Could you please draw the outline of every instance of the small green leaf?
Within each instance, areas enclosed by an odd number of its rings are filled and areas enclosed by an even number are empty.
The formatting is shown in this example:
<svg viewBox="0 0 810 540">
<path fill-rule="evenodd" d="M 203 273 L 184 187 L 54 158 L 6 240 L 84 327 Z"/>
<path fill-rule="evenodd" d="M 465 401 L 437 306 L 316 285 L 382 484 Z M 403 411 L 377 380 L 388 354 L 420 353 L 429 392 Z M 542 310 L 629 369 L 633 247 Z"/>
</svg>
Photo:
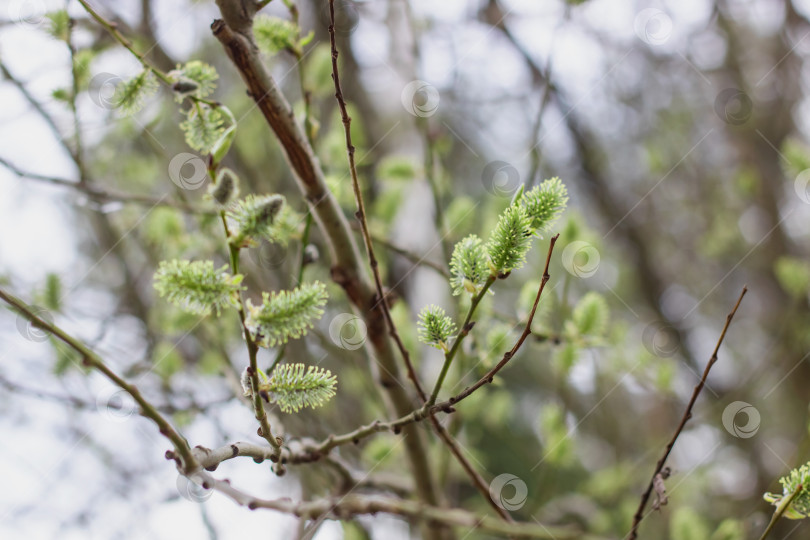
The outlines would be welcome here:
<svg viewBox="0 0 810 540">
<path fill-rule="evenodd" d="M 441 307 L 434 305 L 428 305 L 419 313 L 418 332 L 420 341 L 424 343 L 446 351 L 448 350 L 447 343 L 456 331 L 456 326 Z"/>
<path fill-rule="evenodd" d="M 46 18 L 48 19 L 47 30 L 50 35 L 56 39 L 64 41 L 68 41 L 69 37 L 71 20 L 66 10 L 65 9 L 54 11 L 46 14 Z"/>
<path fill-rule="evenodd" d="M 295 364 L 282 364 L 276 367 L 270 378 L 259 386 L 259 390 L 267 392 L 269 400 L 278 404 L 283 412 L 296 412 L 305 407 L 316 408 L 321 406 L 335 395 L 336 378 L 329 370 L 297 363 Z"/>
<path fill-rule="evenodd" d="M 123 115 L 128 116 L 135 114 L 142 109 L 147 98 L 153 95 L 158 90 L 158 83 L 150 69 L 145 69 L 138 75 L 126 81 L 121 82 L 116 88 L 112 100 L 115 107 L 120 110 Z"/>
<path fill-rule="evenodd" d="M 474 296 L 478 294 L 484 286 L 489 276 L 488 258 L 481 239 L 475 235 L 470 235 L 456 244 L 450 261 L 451 277 L 450 283 L 453 288 L 453 294 L 458 295 L 465 291 Z"/>
<path fill-rule="evenodd" d="M 522 205 L 511 205 L 501 215 L 497 224 L 486 246 L 490 261 L 490 268 L 492 275 L 497 276 L 522 267 L 525 262 L 525 257 L 531 246 L 533 230 L 531 226 L 532 221 Z"/>
<path fill-rule="evenodd" d="M 51 96 L 54 100 L 69 103 L 71 98 L 71 93 L 67 89 L 63 88 L 57 88 L 51 91 Z"/>
<path fill-rule="evenodd" d="M 184 133 L 187 144 L 193 149 L 202 153 L 210 153 L 225 131 L 224 124 L 225 117 L 219 108 L 212 108 L 204 104 L 196 103 L 186 111 L 186 118 L 179 126 Z"/>
<path fill-rule="evenodd" d="M 293 22 L 275 17 L 263 15 L 257 15 L 253 22 L 253 32 L 257 43 L 260 49 L 264 52 L 271 55 L 275 54 L 283 50 L 299 51 L 298 38 L 300 30 Z"/>
<path fill-rule="evenodd" d="M 548 231 L 566 208 L 568 199 L 567 190 L 558 177 L 543 181 L 544 182 L 523 195 L 520 199 L 520 204 L 525 208 L 527 216 L 531 219 L 531 227 L 538 232 Z"/>
<path fill-rule="evenodd" d="M 766 493 L 763 497 L 766 501 L 778 507 L 782 501 L 789 498 L 795 492 L 799 490 L 798 494 L 793 498 L 783 516 L 789 519 L 803 519 L 810 516 L 810 463 L 807 463 L 796 469 L 791 470 L 787 476 L 780 478 L 779 482 L 783 487 L 782 494 Z"/>
<path fill-rule="evenodd" d="M 327 295 L 325 287 L 321 282 L 316 282 L 309 284 L 304 284 L 291 291 L 272 292 L 272 295 L 266 292 L 262 293 L 262 303 L 258 306 L 254 306 L 250 300 L 246 301 L 247 313 L 246 326 L 260 347 L 269 347 L 286 342 L 291 338 L 298 338 L 306 334 L 309 328 L 313 327 L 313 321 L 323 314 L 322 306 L 326 303 Z"/>
<path fill-rule="evenodd" d="M 175 98 L 179 103 L 187 96 L 192 96 L 200 99 L 205 98 L 211 94 L 216 89 L 216 82 L 219 76 L 214 67 L 200 61 L 195 60 L 179 66 L 167 74 L 174 82 L 172 89 L 176 92 Z"/>
<path fill-rule="evenodd" d="M 42 295 L 44 306 L 49 310 L 58 312 L 61 311 L 62 303 L 62 284 L 59 275 L 54 273 L 48 273 L 46 276 L 46 280 L 44 290 Z"/>
<path fill-rule="evenodd" d="M 212 261 L 198 261 L 176 260 L 162 261 L 154 278 L 154 285 L 161 297 L 166 297 L 168 301 L 184 310 L 201 315 L 208 315 L 213 308 L 219 316 L 222 307 L 232 306 L 236 307 L 239 303 L 238 294 L 242 278 L 239 274 L 232 276 L 226 272 L 227 265 L 215 270 Z"/>
<path fill-rule="evenodd" d="M 276 232 L 276 219 L 285 204 L 284 196 L 276 195 L 248 195 L 245 199 L 238 201 L 227 211 L 227 216 L 232 226 L 229 240 L 232 245 L 240 247 L 249 247 L 257 245 L 260 239 L 273 240 Z"/>
<path fill-rule="evenodd" d="M 586 294 L 577 304 L 573 311 L 572 318 L 578 333 L 583 336 L 588 335 L 600 337 L 604 335 L 606 329 L 609 313 L 607 304 L 604 298 L 598 293 L 591 291 Z"/>
</svg>

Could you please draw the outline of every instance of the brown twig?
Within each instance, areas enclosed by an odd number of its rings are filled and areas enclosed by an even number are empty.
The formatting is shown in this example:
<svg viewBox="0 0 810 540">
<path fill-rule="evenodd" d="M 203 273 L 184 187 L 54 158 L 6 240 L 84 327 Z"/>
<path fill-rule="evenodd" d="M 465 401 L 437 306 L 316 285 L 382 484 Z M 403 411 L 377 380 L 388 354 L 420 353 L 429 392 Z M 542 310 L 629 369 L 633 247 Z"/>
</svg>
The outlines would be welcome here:
<svg viewBox="0 0 810 540">
<path fill-rule="evenodd" d="M 216 0 L 223 18 L 212 23 L 213 34 L 219 40 L 244 81 L 250 97 L 254 100 L 281 146 L 300 189 L 309 204 L 314 219 L 323 234 L 332 262 L 331 274 L 334 281 L 340 285 L 367 325 L 369 354 L 380 364 L 375 374 L 381 387 L 388 395 L 392 415 L 405 416 L 413 409 L 413 402 L 400 381 L 397 355 L 393 341 L 386 331 L 384 318 L 374 285 L 370 282 L 356 243 L 341 208 L 326 186 L 323 172 L 304 131 L 297 122 L 291 107 L 264 65 L 252 37 L 252 19 L 259 7 L 254 0 Z M 405 447 L 412 468 L 419 498 L 430 504 L 438 505 L 439 497 L 428 459 L 425 437 L 419 429 L 406 427 Z M 427 538 L 438 538 L 434 533 Z"/>
<path fill-rule="evenodd" d="M 449 271 L 446 266 L 435 262 L 431 260 L 425 255 L 420 255 L 388 240 L 382 236 L 376 235 L 372 232 L 371 237 L 373 242 L 382 246 L 388 250 L 407 259 L 415 265 L 420 265 L 425 266 L 433 270 L 448 280 L 451 276 Z M 360 225 L 356 223 L 351 226 L 356 230 L 360 230 Z"/>
<path fill-rule="evenodd" d="M 402 356 L 408 374 L 423 401 L 426 397 L 415 371 L 408 352 L 401 339 L 391 316 L 387 295 L 384 289 L 377 260 L 367 222 L 364 202 L 359 182 L 355 160 L 355 148 L 352 142 L 351 133 L 351 118 L 348 113 L 341 86 L 338 65 L 338 51 L 336 41 L 334 0 L 329 0 L 330 24 L 328 29 L 330 37 L 332 64 L 332 76 L 335 88 L 335 95 L 340 111 L 345 133 L 345 138 L 350 172 L 354 194 L 357 206 L 356 217 L 360 224 L 369 262 L 377 291 L 378 301 L 381 305 L 386 324 L 390 335 L 395 342 Z"/>
<path fill-rule="evenodd" d="M 145 205 L 152 207 L 161 206 L 175 208 L 184 212 L 198 214 L 214 214 L 214 210 L 208 210 L 201 207 L 194 207 L 188 204 L 170 199 L 165 196 L 160 197 L 110 190 L 93 185 L 88 182 L 77 182 L 64 178 L 47 176 L 24 171 L 5 159 L 0 157 L 0 164 L 14 174 L 19 177 L 71 188 L 79 191 L 95 199 L 106 201 L 112 201 Z"/>
<path fill-rule="evenodd" d="M 707 364 L 700 380 L 694 389 L 680 422 L 665 449 L 664 453 L 657 463 L 646 490 L 642 495 L 639 505 L 633 519 L 631 530 L 628 536 L 628 540 L 636 540 L 638 533 L 638 528 L 644 517 L 644 509 L 653 491 L 656 477 L 663 469 L 674 445 L 692 415 L 692 409 L 705 384 L 710 371 L 718 359 L 718 351 L 723 342 L 729 326 L 743 298 L 747 291 L 747 287 L 743 287 L 739 297 L 731 312 L 727 316 L 726 321 L 712 355 Z"/>
<path fill-rule="evenodd" d="M 509 362 L 515 355 L 531 333 L 531 326 L 544 288 L 550 277 L 548 271 L 552 252 L 559 234 L 551 238 L 543 275 L 534 303 L 523 332 L 511 349 L 504 354 L 500 362 L 492 368 L 477 381 L 449 399 L 430 406 L 425 406 L 395 420 L 390 422 L 375 421 L 343 435 L 331 435 L 319 443 L 308 443 L 304 445 L 305 451 L 301 453 L 282 453 L 282 461 L 287 460 L 291 463 L 304 463 L 320 459 L 333 448 L 350 443 L 357 444 L 362 439 L 375 433 L 388 431 L 399 434 L 405 426 L 421 421 L 439 412 L 451 413 L 455 412 L 454 406 L 469 396 L 484 385 L 492 383 L 495 377 Z"/>
<path fill-rule="evenodd" d="M 108 367 L 98 355 L 78 340 L 57 326 L 41 318 L 24 302 L 18 298 L 0 289 L 0 299 L 7 303 L 33 324 L 51 334 L 77 352 L 82 358 L 84 365 L 100 372 L 117 386 L 129 394 L 140 406 L 140 414 L 152 420 L 157 426 L 161 434 L 170 440 L 179 455 L 181 461 L 178 465 L 184 473 L 189 474 L 194 472 L 200 466 L 193 456 L 188 443 L 160 413 L 154 406 L 145 399 L 136 386 L 127 382 Z"/>
<path fill-rule="evenodd" d="M 348 519 L 355 516 L 384 513 L 401 516 L 411 521 L 476 529 L 503 537 L 511 537 L 545 539 L 559 539 L 599 540 L 601 538 L 585 534 L 574 528 L 549 525 L 538 523 L 509 523 L 487 516 L 482 516 L 465 510 L 441 508 L 412 500 L 404 500 L 391 497 L 350 494 L 310 501 L 295 502 L 288 498 L 274 499 L 263 499 L 257 498 L 234 487 L 227 481 L 217 479 L 204 470 L 196 474 L 205 489 L 213 489 L 225 495 L 238 504 L 253 509 L 269 509 L 304 518 L 315 520 L 324 517 L 339 519 Z"/>
</svg>

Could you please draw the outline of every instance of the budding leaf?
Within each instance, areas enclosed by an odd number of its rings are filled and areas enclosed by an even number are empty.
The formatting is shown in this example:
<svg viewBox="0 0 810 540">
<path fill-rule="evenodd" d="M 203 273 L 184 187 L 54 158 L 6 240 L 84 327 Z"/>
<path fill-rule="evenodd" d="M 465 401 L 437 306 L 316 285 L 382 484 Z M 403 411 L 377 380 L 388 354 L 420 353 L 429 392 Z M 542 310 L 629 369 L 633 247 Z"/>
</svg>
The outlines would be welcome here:
<svg viewBox="0 0 810 540">
<path fill-rule="evenodd" d="M 446 351 L 448 350 L 447 342 L 456 333 L 456 326 L 441 307 L 434 305 L 429 305 L 420 312 L 418 324 L 419 328 L 418 332 L 420 341 L 424 343 Z"/>
<path fill-rule="evenodd" d="M 239 274 L 233 276 L 226 272 L 227 265 L 215 270 L 212 261 L 196 261 L 176 260 L 162 261 L 154 277 L 154 286 L 162 298 L 166 297 L 168 301 L 184 310 L 201 315 L 208 315 L 213 308 L 219 316 L 221 307 L 232 306 L 236 307 L 240 304 L 238 294 L 242 287 L 240 286 L 243 276 Z"/>
<path fill-rule="evenodd" d="M 491 274 L 497 276 L 522 267 L 525 262 L 525 257 L 531 246 L 533 230 L 531 226 L 532 221 L 522 205 L 516 204 L 508 207 L 502 214 L 486 246 L 490 258 Z"/>
<path fill-rule="evenodd" d="M 293 23 L 289 21 L 275 17 L 260 15 L 255 17 L 253 24 L 253 32 L 257 43 L 260 49 L 265 52 L 272 55 L 284 50 L 297 51 L 299 46 L 298 44 L 299 28 Z"/>
<path fill-rule="evenodd" d="M 285 343 L 291 338 L 298 338 L 306 334 L 309 328 L 313 327 L 313 321 L 323 314 L 322 306 L 326 303 L 327 295 L 325 287 L 321 282 L 316 282 L 309 284 L 304 284 L 294 290 L 269 293 L 264 292 L 262 296 L 262 303 L 255 307 L 248 298 L 247 303 L 247 317 L 245 324 L 258 345 L 262 347 L 270 347 L 281 343 Z"/>
<path fill-rule="evenodd" d="M 196 103 L 185 112 L 186 118 L 179 126 L 184 133 L 187 144 L 193 149 L 202 153 L 210 153 L 223 134 L 225 130 L 223 125 L 225 117 L 219 108 L 212 108 L 204 104 Z"/>
<path fill-rule="evenodd" d="M 557 177 L 545 181 L 539 186 L 522 195 L 519 202 L 524 208 L 527 215 L 531 220 L 531 227 L 539 233 L 549 230 L 566 208 L 568 199 L 567 189 Z"/>
<path fill-rule="evenodd" d="M 251 195 L 239 201 L 228 211 L 227 216 L 232 224 L 231 236 L 229 240 L 232 245 L 241 247 L 257 245 L 258 241 L 263 238 L 273 240 L 276 233 L 276 220 L 285 203 L 284 197 L 280 195 Z"/>
<path fill-rule="evenodd" d="M 297 363 L 295 364 L 282 364 L 276 367 L 268 381 L 260 383 L 259 391 L 266 391 L 270 401 L 278 404 L 283 412 L 296 412 L 305 407 L 316 408 L 322 405 L 335 395 L 336 378 L 329 370 Z"/>
<path fill-rule="evenodd" d="M 782 494 L 766 493 L 763 498 L 768 502 L 776 506 L 778 510 L 782 504 L 788 504 L 787 508 L 784 512 L 783 516 L 789 519 L 803 519 L 810 516 L 810 463 L 807 463 L 796 469 L 791 470 L 787 476 L 780 478 L 779 482 L 783 487 Z"/>
<path fill-rule="evenodd" d="M 147 98 L 154 94 L 158 88 L 158 83 L 150 69 L 144 69 L 140 74 L 126 81 L 120 83 L 116 88 L 113 97 L 113 103 L 124 115 L 128 116 L 136 113 L 142 109 Z"/>
<path fill-rule="evenodd" d="M 470 235 L 456 244 L 451 259 L 450 267 L 452 276 L 450 282 L 454 289 L 453 294 L 458 295 L 465 291 L 473 295 L 478 294 L 489 276 L 487 253 L 480 238 L 475 235 Z"/>
</svg>

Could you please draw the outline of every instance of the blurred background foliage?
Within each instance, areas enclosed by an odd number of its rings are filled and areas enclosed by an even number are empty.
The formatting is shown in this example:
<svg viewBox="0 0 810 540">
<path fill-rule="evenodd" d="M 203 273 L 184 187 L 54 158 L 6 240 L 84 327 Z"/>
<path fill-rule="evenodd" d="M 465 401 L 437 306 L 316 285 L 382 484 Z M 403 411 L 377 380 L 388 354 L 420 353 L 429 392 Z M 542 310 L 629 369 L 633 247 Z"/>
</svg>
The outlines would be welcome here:
<svg viewBox="0 0 810 540">
<path fill-rule="evenodd" d="M 810 226 L 810 150 L 806 142 L 810 2 L 771 0 L 647 2 L 486 0 L 442 1 L 338 1 L 340 60 L 370 224 L 386 284 L 397 294 L 393 316 L 428 388 L 442 367 L 440 353 L 417 342 L 415 316 L 426 303 L 440 304 L 457 322 L 466 311 L 466 295 L 452 297 L 446 276 L 452 246 L 471 232 L 486 238 L 517 187 L 559 175 L 571 193 L 569 209 L 555 228 L 561 235 L 530 340 L 497 379 L 443 420 L 486 479 L 510 472 L 528 485 L 528 499 L 512 514 L 520 520 L 578 524 L 593 533 L 622 539 L 660 453 L 675 427 L 743 283 L 750 288 L 706 388 L 670 460 L 669 503 L 642 524 L 641 537 L 680 540 L 739 540 L 758 537 L 771 512 L 761 493 L 776 490 L 776 478 L 808 459 Z M 159 261 L 172 258 L 213 259 L 217 267 L 228 262 L 220 226 L 203 199 L 204 189 L 184 189 L 167 174 L 171 158 L 190 149 L 179 126 L 185 117 L 165 85 L 130 116 L 111 106 L 115 87 L 140 73 L 139 64 L 74 2 L 52 5 L 16 1 L 0 28 L 1 94 L 16 106 L 4 110 L 3 147 L 39 149 L 1 152 L 6 203 L 25 213 L 35 196 L 48 201 L 49 213 L 35 220 L 58 220 L 68 237 L 61 260 L 21 270 L 19 243 L 1 250 L 3 281 L 84 339 L 170 413 L 192 443 L 210 447 L 256 438 L 251 412 L 241 404 L 238 376 L 247 361 L 236 317 L 199 317 L 182 313 L 155 296 L 151 278 Z M 103 537 L 140 537 L 127 520 L 111 525 L 108 510 L 121 507 L 146 513 L 149 538 L 168 538 L 160 508 L 195 507 L 182 522 L 214 538 L 236 538 L 225 516 L 237 515 L 250 528 L 270 517 L 235 514 L 215 497 L 200 508 L 179 498 L 162 455 L 165 442 L 145 432 L 122 396 L 100 399 L 104 386 L 85 377 L 74 355 L 50 338 L 35 336 L 6 312 L 0 421 L 9 434 L 51 433 L 47 446 L 72 457 L 58 463 L 45 486 L 96 470 L 73 506 L 34 504 L 42 494 L 13 501 L 1 529 L 35 535 L 58 528 Z M 242 193 L 282 193 L 300 217 L 287 245 L 265 243 L 249 250 L 244 271 L 252 293 L 294 287 L 304 252 L 305 280 L 327 282 L 331 301 L 312 335 L 286 346 L 286 359 L 322 365 L 339 376 L 338 394 L 325 408 L 277 415 L 289 437 L 340 434 L 385 415 L 362 351 L 352 346 L 364 331 L 349 324 L 329 326 L 349 308 L 341 289 L 330 282 L 328 253 L 316 226 L 303 247 L 307 210 L 275 139 L 207 25 L 218 15 L 213 2 L 94 3 L 162 71 L 197 59 L 213 66 L 220 76 L 211 98 L 226 104 L 239 122 L 235 144 L 225 161 L 242 179 Z M 266 29 L 265 60 L 303 123 L 305 104 L 301 83 L 309 95 L 313 142 L 334 194 L 351 219 L 355 210 L 340 118 L 333 97 L 325 2 L 298 2 L 300 36 L 315 33 L 298 51 L 292 23 Z M 479 308 L 476 326 L 452 369 L 442 395 L 458 392 L 496 363 L 517 337 L 531 307 L 546 255 L 547 239 L 536 242 L 526 266 L 498 284 Z M 268 466 L 223 465 L 235 482 L 251 474 L 256 491 L 313 498 L 335 489 L 338 478 L 328 466 L 292 467 L 284 480 L 273 478 Z M 356 469 L 406 474 L 398 437 L 383 433 L 338 453 Z M 442 445 L 431 436 L 434 467 L 452 504 L 485 513 L 489 508 Z M 408 536 L 395 520 L 363 520 L 320 530 L 323 539 Z M 760 420 L 743 411 L 724 424 L 723 412 L 737 400 L 753 407 Z M 304 526 L 280 517 L 274 538 L 291 537 Z M 290 22 L 286 5 L 275 1 L 263 11 Z M 101 196 L 99 189 L 141 196 L 146 203 Z M 82 186 L 52 186 L 33 176 L 66 178 Z M 53 240 L 26 230 L 27 241 L 47 246 Z M 270 349 L 259 361 L 267 368 L 278 351 Z M 776 532 L 786 535 L 797 525 L 789 521 Z M 15 482 L 35 482 L 20 472 Z"/>
</svg>

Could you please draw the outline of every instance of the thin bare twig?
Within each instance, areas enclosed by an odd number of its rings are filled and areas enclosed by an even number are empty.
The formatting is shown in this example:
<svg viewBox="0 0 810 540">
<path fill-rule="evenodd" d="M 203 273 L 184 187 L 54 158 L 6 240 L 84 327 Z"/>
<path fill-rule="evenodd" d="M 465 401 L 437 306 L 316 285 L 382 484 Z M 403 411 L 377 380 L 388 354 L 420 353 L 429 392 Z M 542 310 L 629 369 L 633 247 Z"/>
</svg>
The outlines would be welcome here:
<svg viewBox="0 0 810 540">
<path fill-rule="evenodd" d="M 390 335 L 395 342 L 403 358 L 408 375 L 423 400 L 425 395 L 415 371 L 408 352 L 401 339 L 391 316 L 387 295 L 384 289 L 366 218 L 365 207 L 358 177 L 355 160 L 355 148 L 352 143 L 351 132 L 351 121 L 342 92 L 338 67 L 338 52 L 335 31 L 335 17 L 334 0 L 329 0 L 330 23 L 328 31 L 330 36 L 332 63 L 332 76 L 335 88 L 335 95 L 341 114 L 342 122 L 344 126 L 346 145 L 352 184 L 357 207 L 356 217 L 360 224 L 363 237 L 378 296 L 378 302 L 382 305 L 382 310 Z"/>
<path fill-rule="evenodd" d="M 792 502 L 803 489 L 803 484 L 799 483 L 794 490 L 788 497 L 783 499 L 778 505 L 767 527 L 764 531 L 759 540 L 765 540 L 772 531 L 777 523 L 787 510 Z"/>
<path fill-rule="evenodd" d="M 247 326 L 246 319 L 244 296 L 240 290 L 239 295 L 240 300 L 238 312 L 249 357 L 248 375 L 250 380 L 252 392 L 252 400 L 255 416 L 260 425 L 257 433 L 269 443 L 273 450 L 270 459 L 276 464 L 275 472 L 280 475 L 284 475 L 284 467 L 279 458 L 281 450 L 281 441 L 273 435 L 267 414 L 265 409 L 262 395 L 259 390 L 260 384 L 258 363 L 257 359 L 258 347 Z M 231 269 L 234 275 L 239 274 L 239 254 L 240 248 L 233 245 L 228 241 L 230 237 L 229 226 L 223 210 L 220 215 L 228 245 Z"/>
<path fill-rule="evenodd" d="M 653 491 L 656 477 L 663 469 L 674 445 L 692 415 L 692 409 L 705 384 L 710 371 L 718 359 L 718 352 L 723 342 L 731 322 L 747 290 L 744 286 L 735 305 L 727 316 L 725 324 L 712 355 L 707 364 L 700 380 L 695 387 L 682 417 L 672 437 L 667 445 L 663 454 L 657 463 L 646 490 L 642 495 L 639 505 L 633 519 L 632 527 L 628 536 L 628 540 L 636 540 L 638 533 L 638 528 L 644 517 L 644 509 Z"/>
<path fill-rule="evenodd" d="M 333 448 L 350 443 L 357 444 L 362 439 L 375 433 L 388 431 L 399 434 L 406 425 L 421 421 L 439 412 L 451 413 L 455 412 L 454 406 L 468 397 L 484 385 L 492 383 L 497 373 L 503 369 L 515 355 L 531 333 L 531 326 L 542 294 L 549 277 L 548 270 L 553 249 L 559 234 L 551 238 L 543 275 L 533 306 L 522 334 L 510 350 L 505 353 L 500 361 L 477 381 L 449 399 L 429 406 L 427 405 L 391 422 L 382 422 L 378 420 L 342 435 L 331 435 L 319 443 L 309 443 L 304 445 L 306 451 L 302 453 L 282 454 L 282 460 L 287 460 L 291 463 L 303 463 L 320 459 Z"/>
<path fill-rule="evenodd" d="M 150 207 L 161 206 L 174 208 L 188 213 L 199 214 L 214 214 L 213 210 L 195 207 L 185 203 L 166 198 L 166 196 L 160 197 L 117 191 L 98 187 L 87 182 L 78 182 L 63 178 L 42 175 L 25 171 L 19 168 L 4 158 L 0 157 L 0 164 L 14 174 L 19 177 L 71 188 L 79 191 L 95 199 L 145 205 Z"/>
<path fill-rule="evenodd" d="M 152 420 L 157 426 L 161 434 L 170 440 L 182 460 L 178 464 L 186 475 L 192 473 L 200 466 L 193 456 L 188 443 L 160 413 L 154 406 L 145 399 L 136 386 L 127 382 L 108 367 L 98 355 L 78 340 L 57 326 L 41 318 L 24 302 L 18 298 L 0 289 L 0 299 L 8 304 L 33 324 L 51 334 L 81 355 L 84 365 L 100 372 L 117 386 L 129 394 L 140 406 L 140 414 Z"/>
<path fill-rule="evenodd" d="M 310 206 L 315 222 L 323 234 L 332 263 L 331 274 L 334 281 L 343 288 L 349 299 L 366 323 L 368 330 L 367 348 L 380 367 L 375 373 L 380 386 L 388 396 L 391 414 L 398 416 L 406 415 L 413 409 L 413 402 L 400 381 L 398 360 L 393 341 L 386 330 L 384 318 L 374 285 L 368 278 L 366 269 L 347 221 L 335 198 L 326 186 L 323 172 L 304 131 L 297 122 L 291 107 L 260 58 L 251 32 L 252 20 L 258 7 L 254 0 L 216 0 L 223 18 L 212 23 L 213 34 L 218 39 L 239 72 L 249 92 L 279 142 L 297 183 Z M 413 472 L 419 497 L 427 503 L 439 506 L 439 493 L 432 474 L 424 434 L 416 428 L 408 426 L 404 443 Z M 427 531 L 426 539 L 440 538 L 435 532 Z"/>
<path fill-rule="evenodd" d="M 548 525 L 537 523 L 509 523 L 487 516 L 481 516 L 465 510 L 441 508 L 412 500 L 404 500 L 390 497 L 350 494 L 310 501 L 295 502 L 288 498 L 276 499 L 262 499 L 254 497 L 232 486 L 229 482 L 217 479 L 205 471 L 200 471 L 198 475 L 204 488 L 216 490 L 230 498 L 238 504 L 253 509 L 269 509 L 300 517 L 316 520 L 322 517 L 328 517 L 336 519 L 348 519 L 355 516 L 382 513 L 397 515 L 412 521 L 476 529 L 496 535 L 522 538 L 600 540 L 599 537 L 585 534 L 573 528 Z"/>
</svg>

